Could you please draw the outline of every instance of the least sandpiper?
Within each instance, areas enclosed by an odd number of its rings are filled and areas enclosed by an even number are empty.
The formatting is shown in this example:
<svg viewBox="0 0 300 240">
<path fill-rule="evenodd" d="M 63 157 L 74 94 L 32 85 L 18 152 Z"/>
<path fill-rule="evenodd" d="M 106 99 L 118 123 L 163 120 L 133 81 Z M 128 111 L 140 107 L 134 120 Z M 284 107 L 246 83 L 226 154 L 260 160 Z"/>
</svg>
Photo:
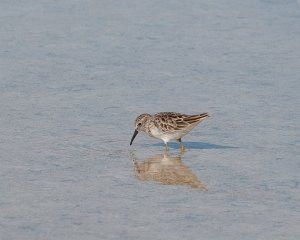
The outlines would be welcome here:
<svg viewBox="0 0 300 240">
<path fill-rule="evenodd" d="M 184 151 L 184 146 L 181 140 L 182 137 L 188 133 L 197 125 L 210 115 L 208 113 L 204 113 L 195 115 L 188 115 L 180 113 L 170 112 L 162 112 L 154 115 L 146 114 L 148 113 L 142 114 L 136 118 L 135 123 L 135 131 L 132 137 L 130 144 L 131 145 L 138 132 L 142 131 L 148 134 L 149 136 L 163 140 L 167 148 L 167 143 L 171 140 L 178 140 L 181 144 L 181 150 Z"/>
</svg>

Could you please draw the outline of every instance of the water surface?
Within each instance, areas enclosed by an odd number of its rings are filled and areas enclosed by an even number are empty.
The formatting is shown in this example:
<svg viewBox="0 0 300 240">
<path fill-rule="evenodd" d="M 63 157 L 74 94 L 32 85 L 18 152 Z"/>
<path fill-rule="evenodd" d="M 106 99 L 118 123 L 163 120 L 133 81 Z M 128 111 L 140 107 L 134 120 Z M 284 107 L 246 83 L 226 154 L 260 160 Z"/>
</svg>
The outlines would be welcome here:
<svg viewBox="0 0 300 240">
<path fill-rule="evenodd" d="M 133 1 L 45 1 L 0 1 L 1 23 L 0 31 L 0 164 L 0 239 L 8 239 L 220 239 L 298 239 L 300 234 L 300 173 L 299 169 L 300 75 L 300 11 L 297 1 L 264 0 L 226 1 Z M 136 116 L 144 112 L 153 113 L 162 111 L 177 111 L 189 114 L 209 112 L 211 116 L 184 138 L 186 153 L 180 154 L 178 143 L 171 143 L 169 153 L 165 157 L 163 143 L 139 133 L 131 148 L 129 142 L 133 132 L 133 122 Z"/>
</svg>

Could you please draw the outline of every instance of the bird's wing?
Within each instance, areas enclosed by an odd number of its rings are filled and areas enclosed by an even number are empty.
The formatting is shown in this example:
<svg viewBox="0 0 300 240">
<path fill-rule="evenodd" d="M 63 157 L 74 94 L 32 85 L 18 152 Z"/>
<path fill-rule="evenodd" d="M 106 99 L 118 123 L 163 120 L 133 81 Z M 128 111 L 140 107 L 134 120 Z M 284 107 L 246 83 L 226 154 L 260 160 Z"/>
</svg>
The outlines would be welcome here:
<svg viewBox="0 0 300 240">
<path fill-rule="evenodd" d="M 202 121 L 209 116 L 208 113 L 201 113 L 203 114 L 193 115 L 189 115 L 183 118 L 183 121 L 187 123 L 188 124 L 200 123 Z"/>
<path fill-rule="evenodd" d="M 153 120 L 155 125 L 164 132 L 179 131 L 183 130 L 192 125 L 194 126 L 195 125 L 199 123 L 209 115 L 206 113 L 201 114 L 197 115 L 187 115 L 179 113 L 167 112 L 162 112 L 164 113 L 159 113 L 154 115 L 154 120 Z"/>
</svg>

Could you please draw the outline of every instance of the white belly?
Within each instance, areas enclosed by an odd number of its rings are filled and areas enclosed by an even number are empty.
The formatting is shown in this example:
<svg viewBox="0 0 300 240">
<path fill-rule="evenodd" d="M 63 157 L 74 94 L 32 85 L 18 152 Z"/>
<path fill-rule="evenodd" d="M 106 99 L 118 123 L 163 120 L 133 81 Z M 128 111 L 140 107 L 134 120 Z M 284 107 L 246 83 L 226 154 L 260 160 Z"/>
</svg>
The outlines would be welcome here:
<svg viewBox="0 0 300 240">
<path fill-rule="evenodd" d="M 169 133 L 162 132 L 161 130 L 155 127 L 154 127 L 152 128 L 151 129 L 151 135 L 156 138 L 163 140 L 166 143 L 170 141 L 171 140 L 176 140 L 182 137 L 185 133 L 177 131 L 176 131 Z"/>
</svg>

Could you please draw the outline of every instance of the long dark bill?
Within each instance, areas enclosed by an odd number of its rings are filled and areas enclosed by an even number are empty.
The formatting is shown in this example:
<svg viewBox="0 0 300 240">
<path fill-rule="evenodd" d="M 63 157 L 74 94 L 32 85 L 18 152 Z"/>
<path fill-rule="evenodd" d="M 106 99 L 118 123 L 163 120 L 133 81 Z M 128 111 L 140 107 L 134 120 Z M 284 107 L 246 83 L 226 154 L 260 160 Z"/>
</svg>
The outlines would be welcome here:
<svg viewBox="0 0 300 240">
<path fill-rule="evenodd" d="M 138 133 L 138 131 L 136 129 L 133 135 L 131 140 L 130 145 L 132 145 L 132 143 Z"/>
</svg>

